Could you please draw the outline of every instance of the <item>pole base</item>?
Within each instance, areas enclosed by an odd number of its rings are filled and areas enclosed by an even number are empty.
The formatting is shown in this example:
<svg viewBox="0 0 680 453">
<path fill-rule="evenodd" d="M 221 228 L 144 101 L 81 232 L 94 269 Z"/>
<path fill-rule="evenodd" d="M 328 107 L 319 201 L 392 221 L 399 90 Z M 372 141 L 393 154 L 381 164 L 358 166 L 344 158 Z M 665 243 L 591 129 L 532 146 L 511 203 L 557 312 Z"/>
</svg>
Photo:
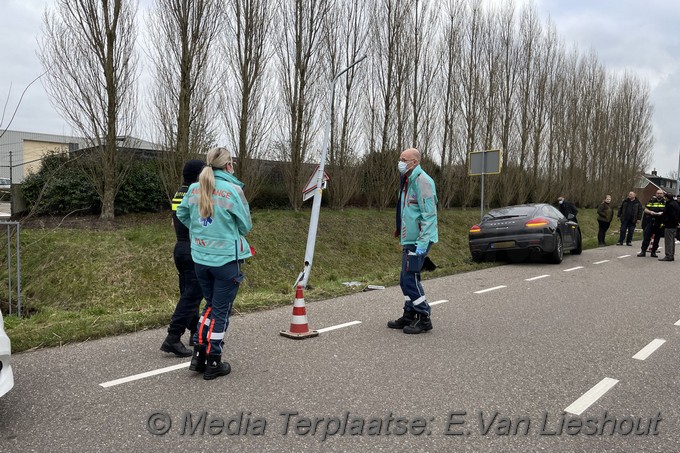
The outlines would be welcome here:
<svg viewBox="0 0 680 453">
<path fill-rule="evenodd" d="M 315 337 L 319 336 L 319 332 L 315 330 L 311 330 L 306 332 L 300 333 L 295 333 L 288 330 L 284 330 L 286 331 L 280 331 L 280 335 L 288 338 L 297 339 L 303 339 Z"/>
</svg>

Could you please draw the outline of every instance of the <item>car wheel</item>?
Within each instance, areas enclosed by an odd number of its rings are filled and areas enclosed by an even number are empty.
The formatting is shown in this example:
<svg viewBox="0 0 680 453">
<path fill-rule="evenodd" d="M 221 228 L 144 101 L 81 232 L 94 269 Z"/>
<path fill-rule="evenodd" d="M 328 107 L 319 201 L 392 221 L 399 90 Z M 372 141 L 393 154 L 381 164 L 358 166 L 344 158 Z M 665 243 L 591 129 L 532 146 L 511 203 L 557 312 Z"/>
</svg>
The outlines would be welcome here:
<svg viewBox="0 0 680 453">
<path fill-rule="evenodd" d="M 577 232 L 577 236 L 576 240 L 577 244 L 575 249 L 571 250 L 570 254 L 576 255 L 580 255 L 582 252 L 582 238 L 580 230 L 580 228 Z"/>
<path fill-rule="evenodd" d="M 482 262 L 484 259 L 484 253 L 482 252 L 471 252 L 471 257 L 473 262 L 478 263 Z"/>
<path fill-rule="evenodd" d="M 559 232 L 555 235 L 555 247 L 553 251 L 549 255 L 549 259 L 551 263 L 558 264 L 562 263 L 563 258 L 563 244 L 561 236 Z"/>
</svg>

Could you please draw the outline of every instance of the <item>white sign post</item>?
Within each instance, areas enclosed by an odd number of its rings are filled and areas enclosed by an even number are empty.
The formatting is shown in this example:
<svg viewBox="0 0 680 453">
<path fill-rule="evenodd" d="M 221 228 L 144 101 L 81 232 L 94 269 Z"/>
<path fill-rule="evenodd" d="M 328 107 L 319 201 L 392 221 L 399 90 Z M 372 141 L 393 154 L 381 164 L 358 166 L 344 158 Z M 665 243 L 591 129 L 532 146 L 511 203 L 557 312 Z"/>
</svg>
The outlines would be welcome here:
<svg viewBox="0 0 680 453">
<path fill-rule="evenodd" d="M 325 174 L 324 169 L 329 143 L 334 97 L 335 85 L 339 77 L 364 60 L 367 56 L 365 55 L 337 74 L 332 81 L 329 96 L 329 109 L 324 133 L 321 157 L 319 166 L 316 172 L 316 180 L 315 189 L 306 192 L 313 193 L 313 202 L 305 254 L 304 269 L 299 275 L 293 287 L 300 285 L 304 288 L 306 288 L 312 265 L 318 224 L 318 220 L 322 196 L 322 189 L 325 183 Z"/>
</svg>

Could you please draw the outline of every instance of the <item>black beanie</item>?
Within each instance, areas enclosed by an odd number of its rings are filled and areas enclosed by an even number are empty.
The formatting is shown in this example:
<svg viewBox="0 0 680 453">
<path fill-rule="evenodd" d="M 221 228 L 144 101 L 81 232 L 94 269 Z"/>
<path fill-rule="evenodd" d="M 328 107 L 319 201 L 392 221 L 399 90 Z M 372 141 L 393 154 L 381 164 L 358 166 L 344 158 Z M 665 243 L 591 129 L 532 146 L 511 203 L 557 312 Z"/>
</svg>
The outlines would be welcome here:
<svg viewBox="0 0 680 453">
<path fill-rule="evenodd" d="M 182 172 L 183 176 L 184 183 L 188 185 L 193 183 L 197 181 L 201 171 L 205 165 L 204 161 L 193 159 L 195 160 L 189 160 L 185 162 Z"/>
</svg>

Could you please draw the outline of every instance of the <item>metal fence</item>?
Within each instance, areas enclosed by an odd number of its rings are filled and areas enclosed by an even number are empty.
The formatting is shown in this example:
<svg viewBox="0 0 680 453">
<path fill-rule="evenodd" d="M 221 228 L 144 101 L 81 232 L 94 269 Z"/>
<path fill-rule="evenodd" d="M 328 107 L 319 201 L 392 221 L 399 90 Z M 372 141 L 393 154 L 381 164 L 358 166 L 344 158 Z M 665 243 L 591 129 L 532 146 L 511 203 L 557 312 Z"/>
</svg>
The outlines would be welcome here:
<svg viewBox="0 0 680 453">
<path fill-rule="evenodd" d="M 7 288 L 8 314 L 13 314 L 13 306 L 16 306 L 16 313 L 19 318 L 22 314 L 21 289 L 21 262 L 20 239 L 20 223 L 15 221 L 0 221 L 0 244 L 4 244 L 6 248 L 6 253 L 4 254 L 6 261 Z M 2 238 L 3 233 L 6 237 Z"/>
</svg>

